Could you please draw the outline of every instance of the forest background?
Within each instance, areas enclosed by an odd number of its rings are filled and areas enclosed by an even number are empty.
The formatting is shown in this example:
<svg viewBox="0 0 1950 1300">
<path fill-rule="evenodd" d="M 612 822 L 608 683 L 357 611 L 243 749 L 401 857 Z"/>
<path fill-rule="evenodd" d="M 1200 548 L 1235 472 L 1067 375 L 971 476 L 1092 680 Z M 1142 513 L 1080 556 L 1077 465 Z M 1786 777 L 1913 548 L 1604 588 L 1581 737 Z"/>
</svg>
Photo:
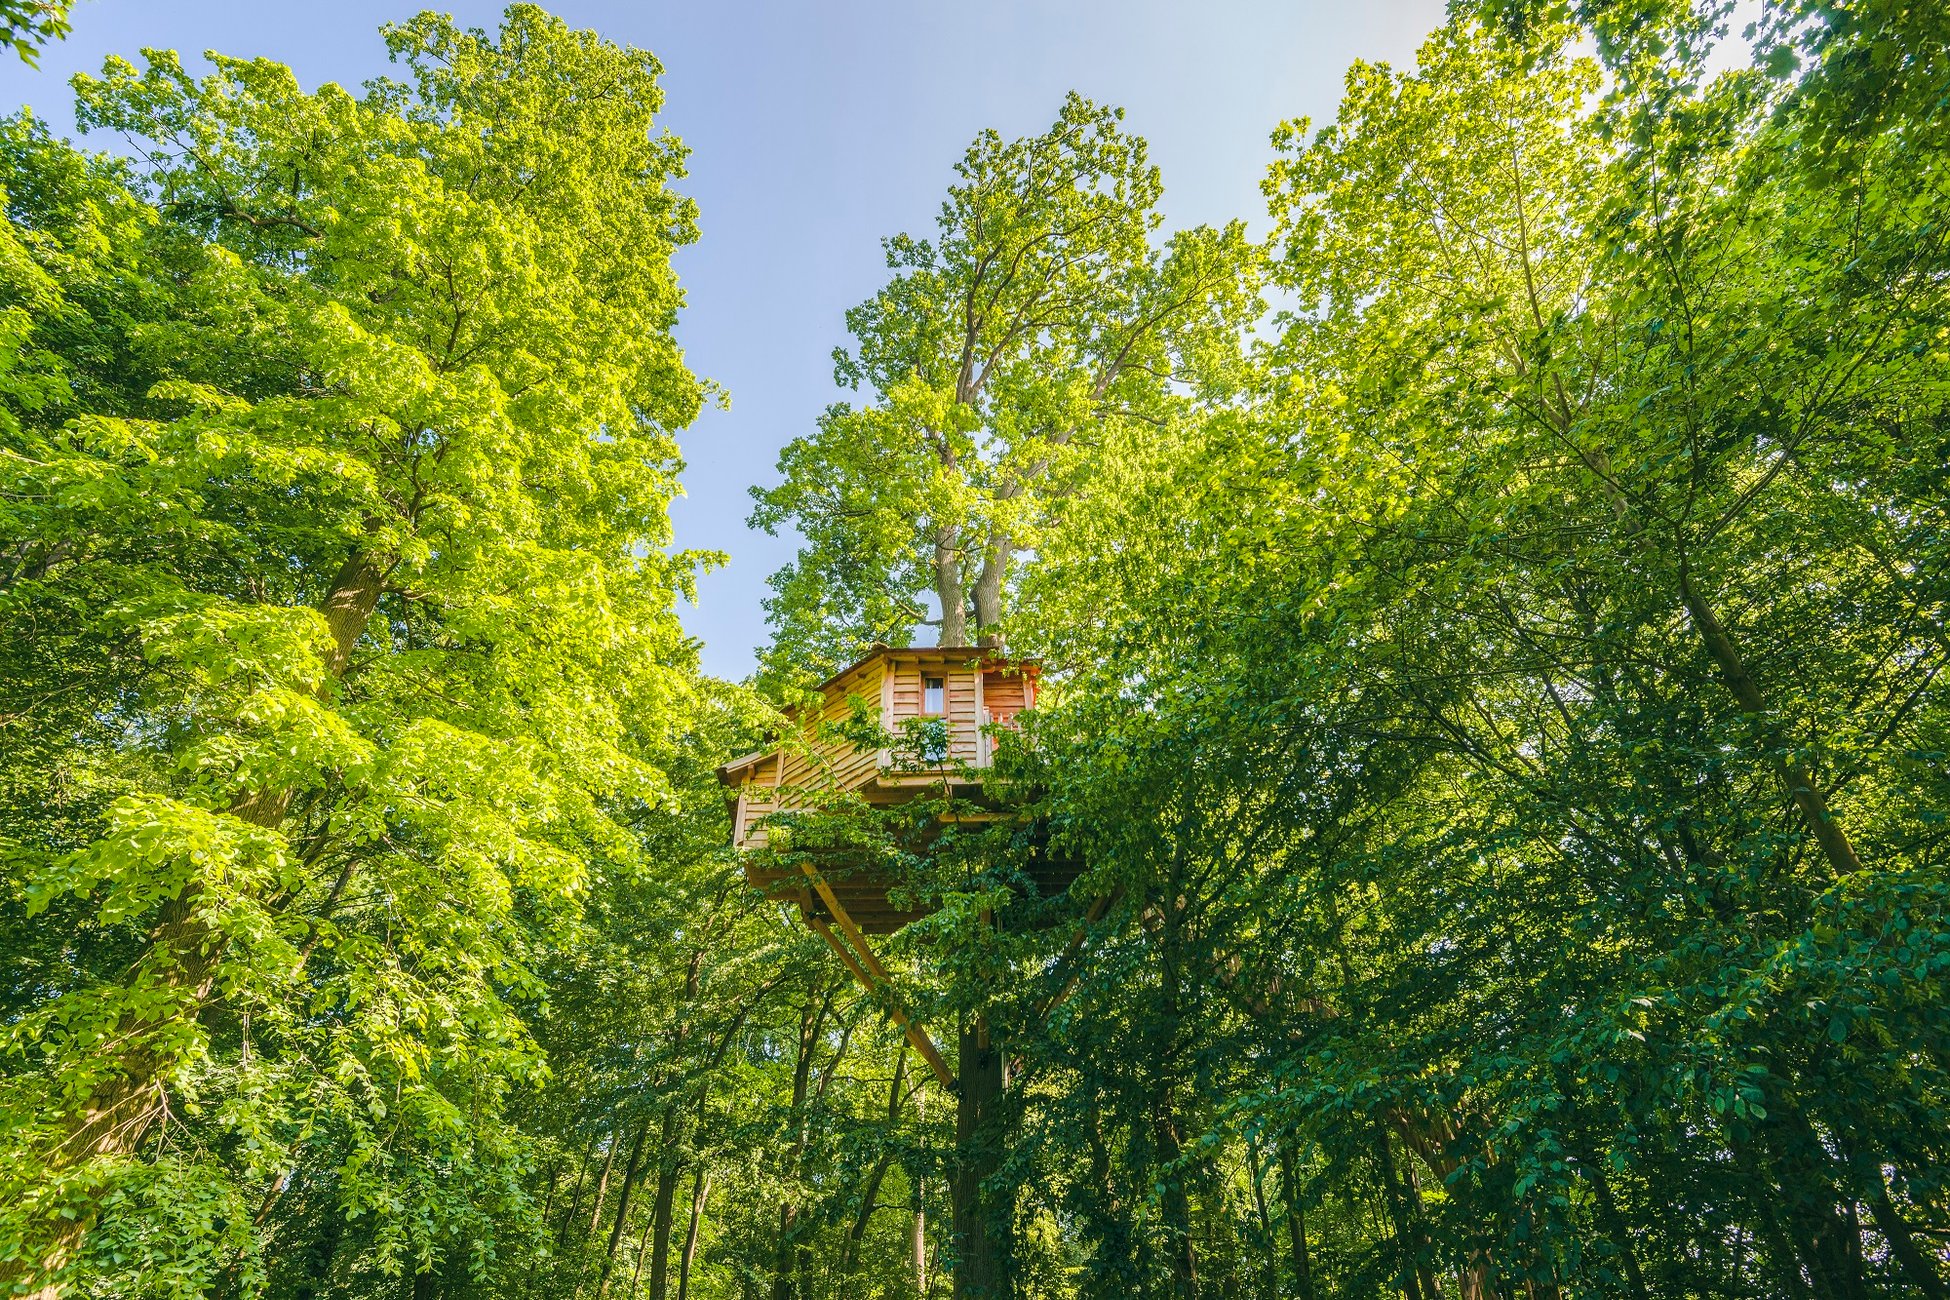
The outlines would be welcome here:
<svg viewBox="0 0 1950 1300">
<path fill-rule="evenodd" d="M 517 4 L 492 33 L 424 14 L 387 29 L 390 78 L 309 92 L 280 64 L 223 58 L 201 79 L 162 54 L 79 80 L 77 122 L 138 143 L 129 158 L 81 152 L 24 114 L 0 126 L 0 850 L 5 1056 L 0 1058 L 0 1280 L 33 1296 L 900 1296 L 971 1291 L 944 1219 L 957 1164 L 982 1149 L 1004 1291 L 1023 1296 L 1926 1296 L 1950 1286 L 1946 1144 L 1945 535 L 1950 15 L 1889 0 L 1771 3 L 1748 35 L 1752 65 L 1714 72 L 1725 11 L 1657 0 L 1581 5 L 1460 3 L 1407 71 L 1357 63 L 1332 126 L 1280 126 L 1259 240 L 1240 222 L 1162 232 L 1160 174 L 1115 110 L 1073 95 L 1041 134 L 975 138 L 930 230 L 888 239 L 886 287 L 849 313 L 836 371 L 852 394 L 787 448 L 753 518 L 802 539 L 767 603 L 775 636 L 750 684 L 707 677 L 674 612 L 706 558 L 670 548 L 678 437 L 712 395 L 676 347 L 673 254 L 698 234 L 652 58 Z M 875 857 L 935 910 L 888 951 L 923 1020 L 1008 1025 L 1009 1104 L 988 1131 L 964 1136 L 887 1015 L 786 912 L 743 887 L 714 774 L 833 666 L 932 620 L 946 645 L 984 640 L 1043 658 L 1051 689 L 990 780 L 1012 821 L 931 837 L 836 801 L 801 828 Z M 0 24 L 22 58 L 63 35 L 59 7 L 0 0 Z M 1022 867 L 1051 846 L 1088 866 L 1069 898 L 1034 898 Z"/>
</svg>

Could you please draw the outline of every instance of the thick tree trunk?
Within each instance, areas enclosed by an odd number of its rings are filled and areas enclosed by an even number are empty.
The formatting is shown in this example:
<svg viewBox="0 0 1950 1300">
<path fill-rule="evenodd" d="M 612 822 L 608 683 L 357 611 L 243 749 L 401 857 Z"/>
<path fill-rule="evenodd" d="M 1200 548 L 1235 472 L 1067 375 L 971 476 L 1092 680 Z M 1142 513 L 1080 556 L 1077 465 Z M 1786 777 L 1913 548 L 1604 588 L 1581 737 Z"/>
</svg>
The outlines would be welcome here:
<svg viewBox="0 0 1950 1300">
<path fill-rule="evenodd" d="M 109 1040 L 133 1044 L 118 1070 L 64 1116 L 65 1129 L 45 1155 L 51 1176 L 96 1160 L 127 1158 L 138 1150 L 166 1110 L 167 1077 L 175 1062 L 173 1054 L 157 1049 L 155 1030 L 168 1022 L 195 1020 L 211 1000 L 224 939 L 197 910 L 201 884 L 192 880 L 177 898 L 165 904 L 138 970 L 154 991 L 143 1014 L 126 1016 Z M 342 676 L 383 591 L 385 566 L 362 551 L 353 551 L 341 567 L 320 607 L 332 639 L 323 691 Z M 62 1286 L 46 1279 L 71 1261 L 95 1220 L 92 1212 L 50 1224 L 47 1240 L 37 1245 L 38 1265 L 20 1261 L 0 1262 L 0 1291 L 26 1280 L 26 1300 L 57 1300 Z M 295 792 L 287 787 L 252 791 L 232 804 L 231 814 L 255 826 L 274 829 L 282 823 Z"/>
<path fill-rule="evenodd" d="M 1458 1143 L 1458 1130 L 1450 1116 L 1419 1109 L 1403 1109 L 1393 1112 L 1391 1117 L 1407 1151 L 1420 1159 L 1438 1179 L 1446 1183 L 1457 1172 L 1460 1163 L 1454 1151 Z M 1492 1284 L 1488 1257 L 1481 1248 L 1471 1248 L 1469 1264 L 1457 1273 L 1458 1284 L 1463 1300 L 1497 1300 L 1497 1292 Z M 1409 1183 L 1418 1226 L 1427 1242 L 1427 1223 L 1416 1178 L 1411 1168 Z M 1431 1275 L 1424 1274 L 1425 1285 L 1433 1284 Z"/>
<path fill-rule="evenodd" d="M 980 646 L 998 648 L 1002 645 L 1002 593 L 1008 562 L 1013 553 L 1012 543 L 1006 535 L 997 533 L 990 541 L 984 553 L 983 564 L 978 576 L 974 592 L 976 631 Z"/>
<path fill-rule="evenodd" d="M 955 1300 L 1007 1300 L 1011 1293 L 1013 1217 L 1009 1206 L 983 1196 L 983 1184 L 1000 1169 L 1003 1094 L 1006 1084 L 1003 1056 L 990 1038 L 987 1020 L 976 1016 L 961 1032 L 956 1158 L 952 1192 L 955 1265 L 954 1290 Z"/>
<path fill-rule="evenodd" d="M 933 562 L 935 589 L 941 616 L 938 644 L 942 646 L 960 646 L 968 644 L 967 603 L 960 565 L 959 527 L 950 525 L 941 527 L 936 536 Z"/>
</svg>

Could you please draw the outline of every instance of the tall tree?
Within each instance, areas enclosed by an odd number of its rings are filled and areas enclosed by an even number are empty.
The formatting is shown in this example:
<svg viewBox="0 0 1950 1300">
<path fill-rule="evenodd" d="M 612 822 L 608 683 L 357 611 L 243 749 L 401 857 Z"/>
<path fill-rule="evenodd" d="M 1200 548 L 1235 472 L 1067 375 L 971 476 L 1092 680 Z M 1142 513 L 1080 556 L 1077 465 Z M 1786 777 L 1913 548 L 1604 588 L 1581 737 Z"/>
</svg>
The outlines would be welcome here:
<svg viewBox="0 0 1950 1300">
<path fill-rule="evenodd" d="M 1834 98 L 1751 71 L 1709 79 L 1686 32 L 1645 32 L 1644 62 L 1606 69 L 1578 57 L 1574 32 L 1539 24 L 1520 47 L 1462 21 L 1431 38 L 1412 73 L 1358 65 L 1330 130 L 1290 129 L 1269 186 L 1291 303 L 1256 403 L 1133 465 L 1127 491 L 1098 493 L 1099 526 L 1051 537 L 1021 621 L 1081 670 L 1039 728 L 1051 814 L 1134 900 L 1075 996 L 1086 1005 L 1039 1050 L 1102 1098 L 1066 1152 L 1080 1184 L 1170 1188 L 1141 1142 L 1146 1113 L 1100 1074 L 1156 1058 L 1171 934 L 1206 961 L 1203 1015 L 1178 1014 L 1181 1070 L 1219 1056 L 1256 1065 L 1216 1085 L 1294 1154 L 1295 1208 L 1307 1211 L 1309 1276 L 1350 1294 L 1941 1294 L 1942 1262 L 1917 1246 L 1944 1218 L 1936 1166 L 1945 1059 L 1936 952 L 1942 925 L 1943 772 L 1930 741 L 1942 703 L 1942 349 L 1941 144 L 1926 120 L 1835 135 Z M 1162 531 L 1150 503 L 1167 494 L 1181 506 Z"/>
<path fill-rule="evenodd" d="M 873 639 L 905 645 L 916 623 L 937 622 L 940 645 L 997 644 L 1004 633 L 1006 596 L 1018 556 L 1035 549 L 1053 505 L 1098 472 L 1103 430 L 1135 421 L 1155 426 L 1179 403 L 1193 398 L 1210 353 L 1234 347 L 1241 322 L 1253 312 L 1252 256 L 1241 225 L 1191 229 L 1160 239 L 1162 182 L 1142 140 L 1121 130 L 1121 113 L 1071 94 L 1046 133 L 1006 142 L 992 130 L 978 136 L 958 165 L 931 241 L 904 234 L 884 241 L 891 283 L 846 316 L 854 345 L 835 354 L 838 382 L 874 395 L 866 405 L 836 404 L 821 418 L 817 432 L 790 443 L 780 457 L 781 484 L 759 491 L 752 522 L 771 531 L 790 524 L 806 539 L 798 558 L 774 577 L 769 612 L 779 635 L 766 660 L 774 674 L 821 676 Z"/>
<path fill-rule="evenodd" d="M 680 298 L 668 257 L 695 234 L 690 204 L 670 190 L 684 149 L 656 126 L 658 64 L 517 4 L 494 35 L 427 14 L 385 32 L 406 79 L 305 93 L 279 64 L 224 58 L 199 82 L 166 53 L 80 81 L 80 121 L 136 140 L 144 156 L 132 171 L 80 159 L 24 121 L 7 128 L 8 259 L 25 273 L 11 290 L 4 493 L 5 724 L 46 766 L 9 775 L 10 906 L 81 932 L 22 976 L 1 1105 L 0 1250 L 9 1283 L 48 1297 L 84 1270 L 148 1269 L 176 1294 L 206 1291 L 221 1247 L 245 1240 L 303 1166 L 332 1169 L 342 1215 L 378 1215 L 377 1256 L 387 1270 L 424 1270 L 463 1243 L 491 1241 L 500 1207 L 518 1202 L 519 1149 L 502 1116 L 508 1089 L 544 1069 L 521 1014 L 538 996 L 532 957 L 573 914 L 589 880 L 633 858 L 628 810 L 670 797 L 658 758 L 681 742 L 693 704 L 691 650 L 671 612 L 692 560 L 664 557 L 679 429 L 700 399 L 670 335 Z"/>
</svg>

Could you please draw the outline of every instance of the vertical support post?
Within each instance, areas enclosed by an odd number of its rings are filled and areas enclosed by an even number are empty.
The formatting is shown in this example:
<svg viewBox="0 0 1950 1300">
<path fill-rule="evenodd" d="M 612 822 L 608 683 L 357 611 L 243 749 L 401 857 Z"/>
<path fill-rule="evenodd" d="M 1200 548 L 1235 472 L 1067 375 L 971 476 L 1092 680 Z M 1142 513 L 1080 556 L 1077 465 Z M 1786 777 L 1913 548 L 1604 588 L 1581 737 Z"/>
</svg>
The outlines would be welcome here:
<svg viewBox="0 0 1950 1300">
<path fill-rule="evenodd" d="M 894 703 L 895 661 L 891 655 L 884 658 L 881 666 L 880 693 L 880 712 L 878 723 L 881 730 L 890 734 L 895 730 Z M 886 746 L 877 751 L 876 767 L 884 772 L 892 768 L 892 750 Z"/>
<path fill-rule="evenodd" d="M 952 1228 L 955 1253 L 954 1300 L 1009 1300 L 1013 1267 L 1013 1206 L 995 1197 L 984 1197 L 982 1185 L 1000 1171 L 1005 1122 L 1003 1107 L 1006 1076 L 1003 1054 L 991 1037 L 986 1016 L 978 1016 L 965 1023 L 960 1038 L 959 1089 L 956 1131 L 957 1148 L 952 1190 Z"/>
</svg>

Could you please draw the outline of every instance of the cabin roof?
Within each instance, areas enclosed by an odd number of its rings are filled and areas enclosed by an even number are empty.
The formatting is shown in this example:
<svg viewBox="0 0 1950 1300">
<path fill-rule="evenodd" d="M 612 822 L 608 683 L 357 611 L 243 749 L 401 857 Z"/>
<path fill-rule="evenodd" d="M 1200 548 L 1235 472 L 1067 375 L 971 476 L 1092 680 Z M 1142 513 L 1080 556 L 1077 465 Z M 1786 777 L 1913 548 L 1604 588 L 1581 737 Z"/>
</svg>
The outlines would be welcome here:
<svg viewBox="0 0 1950 1300">
<path fill-rule="evenodd" d="M 1017 669 L 1034 678 L 1040 672 L 1040 660 L 1013 658 L 998 648 L 974 646 L 897 647 L 876 643 L 859 659 L 822 682 L 815 689 L 823 696 L 828 695 L 857 673 L 880 660 L 895 656 L 942 664 L 966 664 L 976 661 L 991 661 Z M 715 770 L 720 782 L 727 785 L 736 784 L 736 775 L 778 751 L 773 747 L 759 750 L 732 760 Z"/>
</svg>

